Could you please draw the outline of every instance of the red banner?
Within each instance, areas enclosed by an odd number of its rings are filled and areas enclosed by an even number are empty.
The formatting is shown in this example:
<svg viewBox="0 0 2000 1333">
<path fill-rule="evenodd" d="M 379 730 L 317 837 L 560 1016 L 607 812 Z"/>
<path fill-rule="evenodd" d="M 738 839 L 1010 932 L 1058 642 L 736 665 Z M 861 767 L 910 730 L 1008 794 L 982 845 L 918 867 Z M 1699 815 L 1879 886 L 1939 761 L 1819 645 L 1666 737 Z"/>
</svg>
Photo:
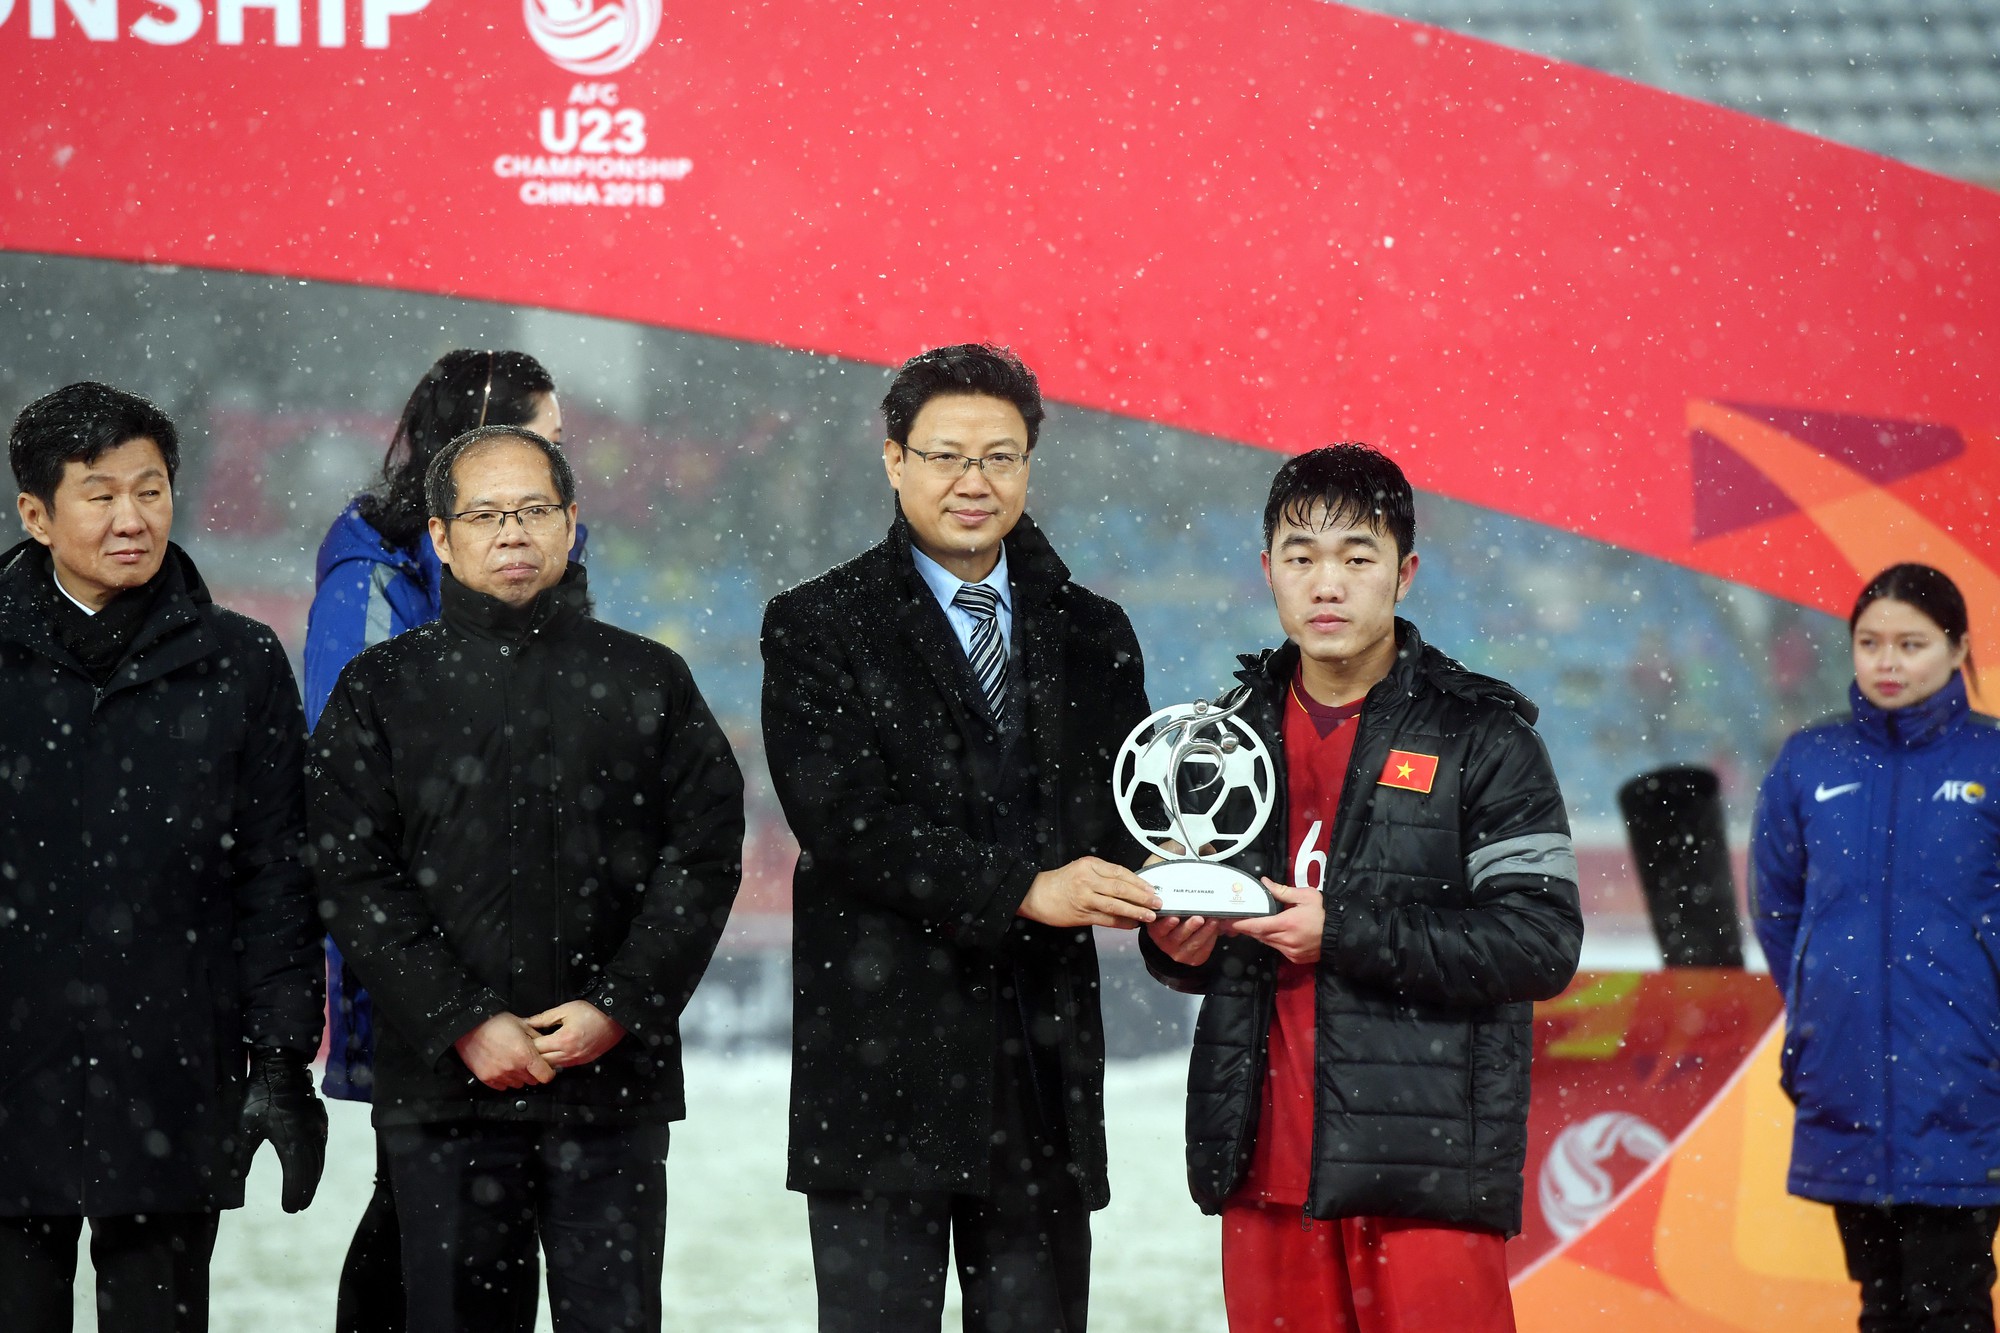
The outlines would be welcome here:
<svg viewBox="0 0 2000 1333">
<path fill-rule="evenodd" d="M 630 0 L 0 0 L 0 57 L 11 91 L 0 117 L 0 248 L 271 272 L 555 307 L 890 363 L 923 346 L 966 336 L 1020 347 L 1056 398 L 1284 450 L 1352 436 L 1388 445 L 1423 486 L 1835 609 L 1888 558 L 1927 557 L 1969 582 L 1982 620 L 2000 608 L 2000 581 L 1987 566 L 2000 412 L 1991 377 L 2000 307 L 2000 202 L 1993 195 L 1750 118 L 1474 40 L 1307 0 L 1135 5 L 888 3 L 691 4 Z"/>
</svg>

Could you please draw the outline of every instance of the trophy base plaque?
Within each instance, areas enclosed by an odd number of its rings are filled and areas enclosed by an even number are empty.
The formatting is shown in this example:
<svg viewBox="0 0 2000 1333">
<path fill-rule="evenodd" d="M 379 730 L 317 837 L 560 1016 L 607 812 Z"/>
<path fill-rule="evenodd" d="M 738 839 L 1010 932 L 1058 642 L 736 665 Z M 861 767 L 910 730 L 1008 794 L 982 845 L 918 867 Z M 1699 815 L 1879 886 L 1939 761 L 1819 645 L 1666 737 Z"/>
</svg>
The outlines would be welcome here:
<svg viewBox="0 0 2000 1333">
<path fill-rule="evenodd" d="M 1258 880 L 1239 869 L 1207 860 L 1187 858 L 1160 861 L 1137 872 L 1153 887 L 1162 901 L 1161 916 L 1225 919 L 1264 916 L 1283 910 Z"/>
</svg>

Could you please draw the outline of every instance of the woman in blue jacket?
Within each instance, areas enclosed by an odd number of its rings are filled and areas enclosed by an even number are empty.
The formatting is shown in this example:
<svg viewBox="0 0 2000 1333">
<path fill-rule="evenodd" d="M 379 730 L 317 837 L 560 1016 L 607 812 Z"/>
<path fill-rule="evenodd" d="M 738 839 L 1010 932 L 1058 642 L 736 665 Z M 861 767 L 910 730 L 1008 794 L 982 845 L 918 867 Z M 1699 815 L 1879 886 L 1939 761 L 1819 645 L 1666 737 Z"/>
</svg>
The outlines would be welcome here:
<svg viewBox="0 0 2000 1333">
<path fill-rule="evenodd" d="M 1789 738 L 1761 792 L 1753 843 L 1756 930 L 1788 1009 L 1782 1083 L 1797 1107 L 1788 1189 L 1794 1194 L 1833 1205 L 1850 1275 L 1861 1284 L 1861 1330 L 1991 1331 L 1995 1224 L 2000 1221 L 2000 730 L 1969 708 L 1965 670 L 1971 662 L 1965 599 L 1947 576 L 1926 566 L 1905 563 L 1885 570 L 1863 590 L 1850 619 L 1855 672 L 1850 717 L 1808 728 Z"/>
<path fill-rule="evenodd" d="M 441 566 L 429 540 L 424 478 L 431 459 L 450 439 L 482 425 L 524 425 L 560 443 L 563 423 L 552 377 L 535 359 L 522 352 L 457 350 L 440 357 L 418 384 L 405 407 L 374 487 L 351 502 L 334 521 L 317 554 L 315 595 L 309 613 L 305 651 L 304 693 L 308 722 L 315 725 L 343 667 L 363 649 L 439 616 Z M 386 1166 L 378 1150 L 375 1188 L 343 1265 L 336 1318 L 338 1333 L 401 1331 L 404 1311 L 400 1240 Z M 370 1102 L 373 1043 L 371 1003 L 329 938 L 325 945 L 328 966 L 329 1038 L 324 1090 L 329 1097 Z M 573 559 L 582 559 L 583 530 L 579 524 Z"/>
</svg>

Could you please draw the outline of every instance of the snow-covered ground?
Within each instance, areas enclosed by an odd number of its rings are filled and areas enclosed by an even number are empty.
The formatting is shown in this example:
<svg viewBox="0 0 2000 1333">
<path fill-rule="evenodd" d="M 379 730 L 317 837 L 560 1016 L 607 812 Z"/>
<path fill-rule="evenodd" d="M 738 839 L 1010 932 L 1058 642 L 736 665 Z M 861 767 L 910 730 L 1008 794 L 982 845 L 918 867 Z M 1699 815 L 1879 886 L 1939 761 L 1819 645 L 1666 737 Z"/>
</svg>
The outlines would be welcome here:
<svg viewBox="0 0 2000 1333">
<path fill-rule="evenodd" d="M 665 1290 L 667 1328 L 711 1331 L 812 1329 L 814 1302 L 803 1199 L 783 1189 L 788 1060 L 777 1054 L 727 1056 L 696 1053 L 686 1063 L 690 1117 L 676 1128 L 669 1166 L 670 1195 Z M 1112 1063 L 1106 1080 L 1113 1200 L 1094 1224 L 1092 1327 L 1097 1333 L 1217 1333 L 1222 1327 L 1216 1222 L 1200 1215 L 1186 1195 L 1181 1149 L 1184 1054 Z M 213 1268 L 212 1329 L 217 1333 L 297 1333 L 331 1328 L 335 1286 L 346 1245 L 372 1185 L 373 1146 L 364 1108 L 334 1102 L 328 1168 L 317 1199 L 307 1213 L 287 1217 L 278 1206 L 278 1164 L 266 1148 L 253 1169 L 247 1207 L 224 1216 Z M 95 1329 L 87 1250 L 80 1262 L 76 1327 Z M 955 1293 L 944 1328 L 959 1327 Z"/>
</svg>

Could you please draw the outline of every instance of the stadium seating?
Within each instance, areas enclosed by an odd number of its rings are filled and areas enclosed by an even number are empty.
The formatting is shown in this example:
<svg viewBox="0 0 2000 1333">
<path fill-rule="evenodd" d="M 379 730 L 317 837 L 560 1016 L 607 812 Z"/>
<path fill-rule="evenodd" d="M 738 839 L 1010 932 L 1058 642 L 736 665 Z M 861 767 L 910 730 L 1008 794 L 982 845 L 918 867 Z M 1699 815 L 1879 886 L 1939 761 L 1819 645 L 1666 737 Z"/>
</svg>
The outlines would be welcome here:
<svg viewBox="0 0 2000 1333">
<path fill-rule="evenodd" d="M 1364 0 L 1359 7 L 1431 24 L 1560 60 L 1581 64 L 1788 124 L 1795 128 L 1983 185 L 2000 185 L 2000 0 Z"/>
</svg>

